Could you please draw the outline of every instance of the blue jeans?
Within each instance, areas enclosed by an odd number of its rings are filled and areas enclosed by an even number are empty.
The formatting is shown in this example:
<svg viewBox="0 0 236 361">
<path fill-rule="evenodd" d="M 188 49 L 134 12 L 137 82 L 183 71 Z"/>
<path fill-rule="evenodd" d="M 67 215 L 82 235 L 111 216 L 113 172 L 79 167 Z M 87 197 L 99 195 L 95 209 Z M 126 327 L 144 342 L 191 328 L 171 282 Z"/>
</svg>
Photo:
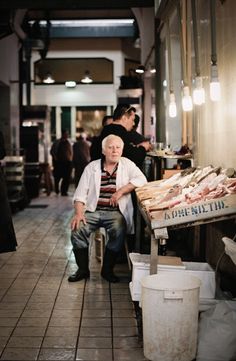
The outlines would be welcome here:
<svg viewBox="0 0 236 361">
<path fill-rule="evenodd" d="M 124 241 L 126 233 L 126 222 L 122 214 L 118 211 L 102 211 L 98 211 L 92 212 L 85 211 L 85 216 L 87 223 L 85 226 L 81 221 L 80 227 L 76 230 L 73 230 L 71 234 L 71 240 L 74 250 L 77 250 L 81 248 L 87 248 L 89 245 L 90 235 L 99 228 L 102 227 L 106 229 L 108 235 L 108 239 L 107 248 L 114 252 L 119 252 L 122 248 Z"/>
</svg>

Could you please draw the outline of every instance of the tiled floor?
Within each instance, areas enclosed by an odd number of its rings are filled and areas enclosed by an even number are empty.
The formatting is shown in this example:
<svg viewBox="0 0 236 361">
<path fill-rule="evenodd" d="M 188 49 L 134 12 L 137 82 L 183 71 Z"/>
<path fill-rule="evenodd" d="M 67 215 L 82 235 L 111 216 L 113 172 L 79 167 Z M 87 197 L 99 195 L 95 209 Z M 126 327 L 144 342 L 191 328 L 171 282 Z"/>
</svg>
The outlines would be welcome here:
<svg viewBox="0 0 236 361">
<path fill-rule="evenodd" d="M 94 246 L 91 250 L 90 264 L 91 278 L 86 282 L 68 283 L 67 276 L 77 268 L 71 250 L 69 223 L 73 212 L 72 208 L 71 197 L 42 196 L 31 201 L 30 206 L 15 214 L 13 218 L 18 244 L 17 252 L 0 254 L 0 360 L 90 360 L 115 361 L 146 360 L 138 335 L 137 325 L 133 305 L 130 296 L 128 284 L 130 276 L 127 264 L 118 264 L 115 271 L 121 278 L 121 282 L 117 284 L 110 284 L 100 278 L 100 265 L 95 256 Z"/>
</svg>

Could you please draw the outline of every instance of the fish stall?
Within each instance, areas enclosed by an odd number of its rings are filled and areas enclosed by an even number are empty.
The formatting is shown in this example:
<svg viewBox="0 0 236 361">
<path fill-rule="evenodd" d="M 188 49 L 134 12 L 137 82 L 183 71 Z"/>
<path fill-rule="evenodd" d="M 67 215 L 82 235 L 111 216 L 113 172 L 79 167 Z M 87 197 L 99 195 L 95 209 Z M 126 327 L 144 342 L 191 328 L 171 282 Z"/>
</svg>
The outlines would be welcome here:
<svg viewBox="0 0 236 361">
<path fill-rule="evenodd" d="M 158 254 L 158 243 L 161 243 L 168 238 L 168 229 L 174 229 L 184 227 L 196 226 L 201 224 L 220 221 L 229 218 L 236 217 L 236 171 L 232 168 L 223 169 L 219 167 L 206 166 L 208 167 L 198 168 L 191 167 L 179 172 L 167 179 L 159 180 L 148 183 L 142 187 L 136 189 L 137 202 L 139 211 L 151 231 L 150 274 L 157 274 Z"/>
</svg>

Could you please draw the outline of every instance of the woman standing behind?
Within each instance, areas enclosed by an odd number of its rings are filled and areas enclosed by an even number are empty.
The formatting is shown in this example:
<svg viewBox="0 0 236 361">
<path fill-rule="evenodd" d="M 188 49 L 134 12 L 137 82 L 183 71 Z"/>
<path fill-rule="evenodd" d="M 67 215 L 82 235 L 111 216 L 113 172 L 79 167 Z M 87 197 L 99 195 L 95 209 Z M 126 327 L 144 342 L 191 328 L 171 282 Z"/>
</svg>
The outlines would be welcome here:
<svg viewBox="0 0 236 361">
<path fill-rule="evenodd" d="M 15 251 L 17 244 L 15 233 L 12 220 L 11 211 L 7 195 L 7 190 L 4 175 L 0 165 L 0 253 L 7 252 Z M 5 157 L 6 153 L 5 151 L 4 140 L 2 132 L 0 130 L 0 161 Z M 1 161 L 0 164 L 1 166 Z"/>
</svg>

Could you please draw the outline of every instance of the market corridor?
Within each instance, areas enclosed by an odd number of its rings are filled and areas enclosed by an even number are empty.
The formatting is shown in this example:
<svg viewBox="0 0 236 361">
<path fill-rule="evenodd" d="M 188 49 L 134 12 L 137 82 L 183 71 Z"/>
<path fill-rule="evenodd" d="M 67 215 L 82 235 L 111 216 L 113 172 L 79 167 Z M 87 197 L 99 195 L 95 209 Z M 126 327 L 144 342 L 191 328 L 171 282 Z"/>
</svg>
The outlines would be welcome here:
<svg viewBox="0 0 236 361">
<path fill-rule="evenodd" d="M 0 360 L 101 360 L 112 361 L 147 360 L 143 355 L 143 350 L 138 338 L 138 333 L 134 310 L 129 291 L 129 284 L 130 276 L 127 264 L 117 264 L 116 271 L 121 278 L 120 284 L 110 284 L 100 278 L 100 263 L 96 260 L 94 242 L 91 248 L 90 266 L 91 278 L 86 282 L 68 283 L 68 275 L 76 269 L 74 258 L 71 252 L 70 233 L 70 220 L 73 212 L 72 208 L 71 197 L 59 197 L 54 194 L 48 197 L 43 195 L 33 200 L 27 208 L 13 215 L 13 219 L 18 243 L 17 252 L 0 254 Z"/>
</svg>

